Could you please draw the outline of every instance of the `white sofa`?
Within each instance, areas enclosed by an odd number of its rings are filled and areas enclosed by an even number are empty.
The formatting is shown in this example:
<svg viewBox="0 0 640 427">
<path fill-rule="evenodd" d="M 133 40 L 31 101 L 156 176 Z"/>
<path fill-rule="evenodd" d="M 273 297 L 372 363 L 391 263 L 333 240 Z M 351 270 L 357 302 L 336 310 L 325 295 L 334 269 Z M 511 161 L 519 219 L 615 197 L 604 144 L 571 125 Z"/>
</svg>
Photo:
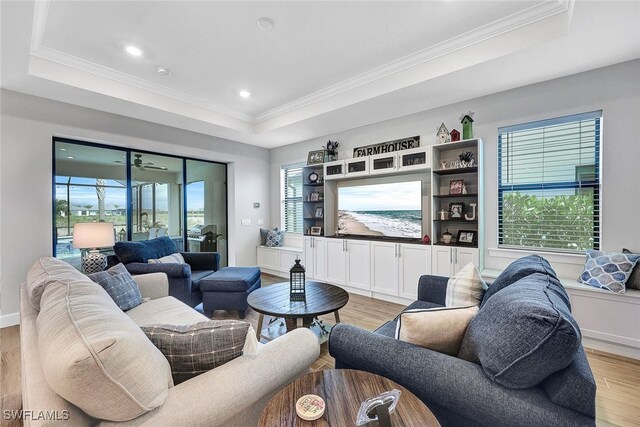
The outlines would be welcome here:
<svg viewBox="0 0 640 427">
<path fill-rule="evenodd" d="M 80 348 L 79 352 L 85 351 L 86 341 L 81 318 L 76 325 L 73 312 L 71 326 L 62 332 L 66 334 L 65 348 L 51 349 L 53 323 L 66 322 L 68 308 L 73 305 L 73 293 L 82 288 L 91 290 L 90 300 L 77 299 L 75 310 L 79 309 L 81 301 L 90 301 L 81 306 L 85 316 L 87 310 L 102 312 L 100 330 L 108 331 L 110 320 L 105 321 L 104 311 L 115 325 L 126 325 L 119 329 L 115 339 L 119 339 L 129 326 L 134 328 L 124 339 L 142 345 L 145 351 L 156 352 L 148 347 L 138 327 L 155 323 L 186 324 L 208 319 L 168 294 L 168 281 L 163 272 L 134 277 L 140 288 L 143 296 L 151 299 L 125 313 L 103 297 L 107 293 L 96 284 L 93 289 L 86 276 L 80 274 L 69 265 L 53 258 L 44 258 L 39 261 L 45 268 L 34 266 L 26 283 L 21 285 L 21 309 L 22 389 L 23 409 L 34 416 L 24 418 L 24 426 L 55 425 L 83 426 L 87 425 L 164 426 L 255 426 L 265 404 L 281 388 L 299 376 L 307 373 L 310 365 L 319 356 L 319 346 L 315 335 L 306 329 L 298 329 L 264 345 L 258 343 L 256 348 L 222 366 L 174 386 L 164 366 L 155 374 L 165 388 L 158 398 L 153 397 L 154 408 L 132 419 L 117 422 L 94 418 L 56 393 L 60 382 L 73 382 L 77 379 L 64 377 L 51 387 L 50 383 L 56 372 L 76 368 L 67 366 L 57 360 L 61 354 L 69 353 L 69 348 Z M 89 370 L 97 366 L 111 375 L 105 382 L 109 383 L 118 372 L 108 372 L 110 358 L 117 345 L 102 344 L 101 350 L 89 350 L 90 356 Z M 97 411 L 106 406 L 113 413 L 118 406 L 106 397 L 92 399 L 88 406 Z M 42 306 L 33 303 L 34 296 L 43 291 L 34 290 L 33 282 L 39 281 L 46 287 L 48 282 L 58 283 L 44 291 Z M 46 306 L 53 301 L 61 301 L 64 309 L 58 311 L 56 322 L 51 322 L 51 307 Z M 102 387 L 102 383 L 87 377 L 86 384 L 81 384 L 91 395 L 92 387 Z M 146 355 L 139 371 L 149 370 L 153 364 L 148 353 L 141 352 Z M 59 420 L 34 419 L 45 410 Z M 119 381 L 139 386 L 134 373 Z M 68 294 L 57 300 L 52 296 L 55 292 Z M 115 355 L 131 360 L 133 354 Z M 68 280 L 68 284 L 60 287 L 60 280 Z M 68 273 L 73 279 L 62 279 Z M 101 318 L 99 313 L 92 318 Z"/>
</svg>

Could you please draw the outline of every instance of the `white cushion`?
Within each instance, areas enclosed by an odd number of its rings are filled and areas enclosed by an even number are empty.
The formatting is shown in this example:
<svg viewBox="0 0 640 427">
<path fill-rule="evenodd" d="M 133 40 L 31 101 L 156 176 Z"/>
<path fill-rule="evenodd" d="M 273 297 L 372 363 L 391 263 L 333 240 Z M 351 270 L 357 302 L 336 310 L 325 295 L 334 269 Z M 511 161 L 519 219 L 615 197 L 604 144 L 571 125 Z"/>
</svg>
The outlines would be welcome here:
<svg viewBox="0 0 640 427">
<path fill-rule="evenodd" d="M 116 421 L 131 420 L 162 405 L 172 384 L 169 364 L 163 355 L 146 337 L 140 328 L 125 314 L 116 305 L 103 288 L 87 279 L 83 280 L 50 282 L 45 289 L 41 299 L 41 309 L 36 321 L 39 351 L 44 375 L 49 386 L 62 397 L 95 418 Z"/>
<path fill-rule="evenodd" d="M 161 297 L 144 302 L 136 307 L 127 311 L 126 314 L 139 326 L 151 325 L 159 323 L 178 325 L 189 324 L 209 320 L 207 317 L 171 296 Z"/>
<path fill-rule="evenodd" d="M 477 269 L 473 263 L 469 263 L 448 280 L 445 301 L 445 306 L 450 307 L 479 306 L 487 286 Z"/>
<path fill-rule="evenodd" d="M 407 310 L 401 313 L 398 319 L 396 329 L 396 339 L 424 347 L 439 352 L 454 356 L 458 354 L 464 335 L 469 324 L 480 309 L 476 306 L 469 307 L 443 307 L 439 308 Z"/>
<path fill-rule="evenodd" d="M 159 258 L 160 259 L 150 259 L 149 258 L 148 263 L 173 263 L 184 264 L 185 262 L 184 258 L 183 257 L 180 253 L 173 253 L 173 254 Z"/>
</svg>

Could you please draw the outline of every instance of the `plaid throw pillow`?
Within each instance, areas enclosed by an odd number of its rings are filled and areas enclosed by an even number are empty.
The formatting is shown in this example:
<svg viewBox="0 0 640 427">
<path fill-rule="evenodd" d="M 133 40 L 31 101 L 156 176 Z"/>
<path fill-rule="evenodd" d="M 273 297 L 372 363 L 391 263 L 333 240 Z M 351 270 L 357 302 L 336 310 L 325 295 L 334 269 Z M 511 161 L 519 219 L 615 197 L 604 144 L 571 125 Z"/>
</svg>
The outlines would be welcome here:
<svg viewBox="0 0 640 427">
<path fill-rule="evenodd" d="M 605 253 L 601 251 L 593 250 L 588 250 L 586 254 L 586 260 L 583 272 L 579 278 L 579 282 L 584 284 L 618 293 L 625 293 L 625 284 L 629 278 L 640 256 L 635 254 L 615 253 Z"/>
<path fill-rule="evenodd" d="M 121 310 L 126 311 L 135 307 L 142 303 L 142 298 L 140 290 L 137 284 L 122 262 L 105 271 L 95 273 L 88 275 L 89 278 L 104 288 Z"/>
<path fill-rule="evenodd" d="M 445 306 L 448 307 L 479 306 L 487 286 L 473 263 L 469 263 L 448 280 L 446 291 Z"/>
<path fill-rule="evenodd" d="M 233 320 L 211 320 L 188 325 L 166 325 L 160 324 L 141 327 L 150 340 L 166 357 L 171 367 L 174 384 L 178 384 L 224 364 L 241 355 L 250 324 L 246 322 Z"/>
</svg>

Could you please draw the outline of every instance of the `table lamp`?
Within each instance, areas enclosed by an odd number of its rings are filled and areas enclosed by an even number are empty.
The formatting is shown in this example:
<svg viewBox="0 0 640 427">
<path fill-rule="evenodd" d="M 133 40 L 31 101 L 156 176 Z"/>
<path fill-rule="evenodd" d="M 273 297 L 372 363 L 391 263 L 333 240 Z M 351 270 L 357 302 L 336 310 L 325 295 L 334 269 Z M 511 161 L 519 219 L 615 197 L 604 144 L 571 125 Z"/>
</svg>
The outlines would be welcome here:
<svg viewBox="0 0 640 427">
<path fill-rule="evenodd" d="M 84 249 L 89 249 L 89 252 L 85 254 L 82 260 L 82 269 L 85 274 L 89 274 L 102 271 L 107 267 L 107 260 L 106 256 L 98 251 L 97 248 L 113 246 L 115 242 L 114 229 L 114 223 L 98 222 L 96 223 L 77 223 L 74 225 L 73 244 L 73 248 Z"/>
</svg>

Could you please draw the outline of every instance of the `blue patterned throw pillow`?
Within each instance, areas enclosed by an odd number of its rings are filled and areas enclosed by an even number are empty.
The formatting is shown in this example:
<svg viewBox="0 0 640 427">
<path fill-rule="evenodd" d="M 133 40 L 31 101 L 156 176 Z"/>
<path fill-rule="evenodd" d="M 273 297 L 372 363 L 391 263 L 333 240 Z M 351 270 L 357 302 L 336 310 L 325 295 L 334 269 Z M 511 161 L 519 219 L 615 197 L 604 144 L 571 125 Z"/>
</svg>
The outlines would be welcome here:
<svg viewBox="0 0 640 427">
<path fill-rule="evenodd" d="M 266 246 L 269 247 L 282 247 L 284 244 L 284 236 L 285 232 L 283 231 L 269 230 L 267 234 L 266 242 Z"/>
<path fill-rule="evenodd" d="M 640 258 L 640 255 L 620 253 L 605 253 L 601 251 L 593 250 L 589 250 L 586 254 L 586 260 L 583 272 L 579 278 L 579 282 L 598 288 L 607 290 L 618 293 L 625 293 L 625 284 L 630 276 L 633 269 Z"/>
<path fill-rule="evenodd" d="M 105 289 L 121 310 L 126 311 L 141 304 L 142 300 L 141 292 L 137 284 L 122 262 L 105 271 L 95 273 L 88 275 L 89 278 Z"/>
</svg>

